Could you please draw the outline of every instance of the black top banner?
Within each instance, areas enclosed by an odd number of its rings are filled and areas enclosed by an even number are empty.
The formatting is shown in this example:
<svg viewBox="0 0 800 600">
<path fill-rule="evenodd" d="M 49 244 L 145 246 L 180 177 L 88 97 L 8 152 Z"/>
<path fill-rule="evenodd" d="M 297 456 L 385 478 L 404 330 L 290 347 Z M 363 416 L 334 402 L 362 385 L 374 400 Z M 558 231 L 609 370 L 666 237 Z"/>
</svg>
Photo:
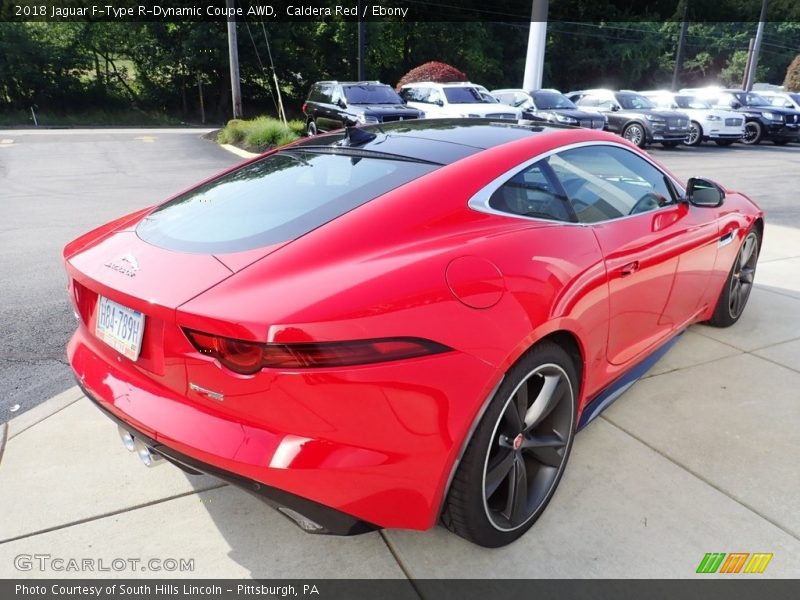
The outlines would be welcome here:
<svg viewBox="0 0 800 600">
<path fill-rule="evenodd" d="M 146 21 L 183 22 L 239 20 L 255 22 L 357 20 L 375 21 L 386 20 L 456 22 L 488 21 L 497 22 L 528 22 L 535 20 L 570 22 L 658 21 L 727 22 L 752 22 L 760 20 L 763 0 L 490 0 L 335 0 L 0 0 L 0 21 L 13 22 L 37 21 L 42 22 L 87 21 L 138 22 Z M 800 2 L 796 0 L 768 0 L 765 20 L 779 22 L 800 21 Z"/>
</svg>

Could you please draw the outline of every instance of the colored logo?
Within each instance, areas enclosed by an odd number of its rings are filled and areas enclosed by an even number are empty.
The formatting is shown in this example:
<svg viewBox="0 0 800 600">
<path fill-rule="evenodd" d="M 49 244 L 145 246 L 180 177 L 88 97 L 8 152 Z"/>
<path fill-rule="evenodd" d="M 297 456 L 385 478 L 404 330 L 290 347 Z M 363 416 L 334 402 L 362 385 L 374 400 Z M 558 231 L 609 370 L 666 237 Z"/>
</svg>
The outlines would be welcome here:
<svg viewBox="0 0 800 600">
<path fill-rule="evenodd" d="M 748 574 L 763 573 L 773 556 L 773 553 L 706 553 L 696 570 L 697 573 L 708 574 L 718 573 L 723 574 L 731 574 L 746 573 Z"/>
</svg>

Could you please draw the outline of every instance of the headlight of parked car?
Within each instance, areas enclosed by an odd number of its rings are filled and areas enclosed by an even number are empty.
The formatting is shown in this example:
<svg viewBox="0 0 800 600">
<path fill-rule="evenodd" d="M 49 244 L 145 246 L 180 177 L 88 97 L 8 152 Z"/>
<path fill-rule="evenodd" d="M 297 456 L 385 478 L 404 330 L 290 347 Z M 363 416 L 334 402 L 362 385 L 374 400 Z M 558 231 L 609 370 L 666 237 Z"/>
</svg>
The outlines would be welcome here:
<svg viewBox="0 0 800 600">
<path fill-rule="evenodd" d="M 645 118 L 650 121 L 656 123 L 664 124 L 666 121 L 663 117 L 649 114 L 645 114 Z"/>
<path fill-rule="evenodd" d="M 722 120 L 721 117 L 714 115 L 707 115 L 706 118 L 707 121 L 715 122 L 716 121 L 720 121 Z"/>
<path fill-rule="evenodd" d="M 577 119 L 564 115 L 563 115 L 556 113 L 555 118 L 558 122 L 566 124 L 573 124 L 573 125 L 578 123 Z"/>
<path fill-rule="evenodd" d="M 765 111 L 762 113 L 764 117 L 770 120 L 777 121 L 782 121 L 783 117 L 779 114 L 767 111 Z"/>
<path fill-rule="evenodd" d="M 363 124 L 367 124 L 378 123 L 379 119 L 377 117 L 360 114 L 356 116 L 358 121 Z"/>
</svg>

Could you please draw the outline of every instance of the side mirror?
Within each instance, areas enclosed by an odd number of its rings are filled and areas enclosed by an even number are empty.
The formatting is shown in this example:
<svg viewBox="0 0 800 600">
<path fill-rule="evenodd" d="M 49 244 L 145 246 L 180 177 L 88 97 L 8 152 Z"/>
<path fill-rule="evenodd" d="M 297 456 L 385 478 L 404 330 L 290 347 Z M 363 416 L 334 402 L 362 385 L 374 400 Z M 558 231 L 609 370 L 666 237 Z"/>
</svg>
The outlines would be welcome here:
<svg viewBox="0 0 800 600">
<path fill-rule="evenodd" d="M 443 100 L 439 99 L 438 99 L 433 103 L 440 107 L 442 107 L 444 104 Z"/>
<path fill-rule="evenodd" d="M 722 205 L 725 195 L 724 190 L 716 183 L 710 180 L 699 178 L 690 178 L 687 183 L 686 194 L 686 201 L 693 206 L 704 207 L 718 207 Z"/>
<path fill-rule="evenodd" d="M 347 107 L 345 100 L 340 98 L 337 102 L 337 104 L 340 108 L 344 108 L 343 109 Z"/>
<path fill-rule="evenodd" d="M 730 107 L 735 110 L 741 108 L 742 106 L 743 105 L 739 102 L 737 101 L 733 101 L 730 103 Z"/>
</svg>

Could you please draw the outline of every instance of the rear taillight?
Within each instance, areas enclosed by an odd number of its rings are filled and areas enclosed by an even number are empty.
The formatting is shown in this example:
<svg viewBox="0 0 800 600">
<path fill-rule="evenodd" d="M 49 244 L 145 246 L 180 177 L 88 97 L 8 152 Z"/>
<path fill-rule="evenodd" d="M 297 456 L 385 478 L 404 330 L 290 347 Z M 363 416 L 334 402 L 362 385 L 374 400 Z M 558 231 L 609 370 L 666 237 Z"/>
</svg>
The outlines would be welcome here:
<svg viewBox="0 0 800 600">
<path fill-rule="evenodd" d="M 445 352 L 452 349 L 431 340 L 409 337 L 387 338 L 338 342 L 300 343 L 285 344 L 249 342 L 186 329 L 185 333 L 192 344 L 202 354 L 213 357 L 226 367 L 240 374 L 253 374 L 264 368 L 287 369 L 337 367 L 375 363 L 412 358 Z"/>
<path fill-rule="evenodd" d="M 307 111 L 307 103 L 303 103 L 302 108 L 301 110 L 305 115 Z"/>
</svg>

